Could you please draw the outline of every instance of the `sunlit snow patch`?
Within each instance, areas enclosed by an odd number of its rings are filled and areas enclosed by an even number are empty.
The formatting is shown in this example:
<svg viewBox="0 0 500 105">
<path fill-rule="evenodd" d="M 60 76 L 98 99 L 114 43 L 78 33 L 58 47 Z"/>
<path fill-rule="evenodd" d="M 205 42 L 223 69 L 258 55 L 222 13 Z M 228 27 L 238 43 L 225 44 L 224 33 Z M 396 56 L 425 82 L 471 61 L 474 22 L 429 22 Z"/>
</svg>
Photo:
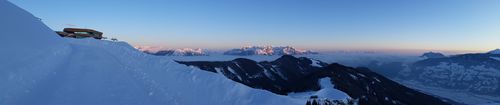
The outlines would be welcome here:
<svg viewBox="0 0 500 105">
<path fill-rule="evenodd" d="M 289 94 L 290 97 L 297 98 L 308 98 L 312 96 L 316 96 L 319 98 L 325 98 L 331 100 L 341 100 L 346 101 L 347 99 L 351 99 L 351 97 L 344 92 L 341 91 L 334 88 L 334 86 L 330 81 L 332 80 L 329 78 L 323 78 L 319 80 L 321 87 L 321 89 L 317 91 L 311 92 L 292 93 Z"/>
<path fill-rule="evenodd" d="M 314 59 L 310 59 L 312 62 L 311 66 L 319 67 L 323 67 L 320 65 L 321 62 L 317 60 Z"/>
</svg>

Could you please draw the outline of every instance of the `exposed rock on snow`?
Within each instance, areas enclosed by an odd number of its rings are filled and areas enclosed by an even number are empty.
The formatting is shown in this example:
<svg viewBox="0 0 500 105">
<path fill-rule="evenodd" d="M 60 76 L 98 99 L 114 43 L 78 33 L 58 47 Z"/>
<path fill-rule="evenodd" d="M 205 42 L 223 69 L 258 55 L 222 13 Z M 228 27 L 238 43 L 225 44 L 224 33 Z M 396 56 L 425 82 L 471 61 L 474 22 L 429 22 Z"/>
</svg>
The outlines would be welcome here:
<svg viewBox="0 0 500 105">
<path fill-rule="evenodd" d="M 297 49 L 293 47 L 288 46 L 284 47 L 280 47 L 264 46 L 246 46 L 238 49 L 234 49 L 224 52 L 225 55 L 243 55 L 241 56 L 250 55 L 296 55 L 313 54 L 318 54 L 317 52 L 313 52 L 309 50 L 303 50 Z"/>
<path fill-rule="evenodd" d="M 304 78 L 314 72 L 319 70 L 321 68 L 311 65 L 314 63 L 320 63 L 314 65 L 321 65 L 325 66 L 328 64 L 321 62 L 313 62 L 309 59 L 304 57 L 300 58 L 296 58 L 292 56 L 286 55 L 274 61 L 270 62 L 265 61 L 261 62 L 257 62 L 249 59 L 242 58 L 238 58 L 231 61 L 216 62 L 196 61 L 187 62 L 179 61 L 177 62 L 190 66 L 196 66 L 208 71 L 215 72 L 220 72 L 229 78 L 233 80 L 247 85 L 251 87 L 257 87 L 265 89 L 275 93 L 284 95 L 290 92 L 303 91 L 307 91 L 311 89 L 315 90 L 320 89 L 316 79 L 306 80 Z"/>
<path fill-rule="evenodd" d="M 312 98 L 311 96 L 325 98 L 331 98 L 330 95 L 334 94 L 341 95 L 336 92 L 343 92 L 351 98 L 344 97 L 345 101 L 359 100 L 359 104 L 379 104 L 383 105 L 400 104 L 421 105 L 447 104 L 440 99 L 424 94 L 403 86 L 371 71 L 365 68 L 352 68 L 337 64 L 322 65 L 318 67 L 310 64 L 314 62 L 306 57 L 296 58 L 290 55 L 284 55 L 274 61 L 266 61 L 258 62 L 248 59 L 240 58 L 230 61 L 177 61 L 179 63 L 200 68 L 200 69 L 216 73 L 221 74 L 234 81 L 242 83 L 251 87 L 267 90 L 279 94 L 291 94 L 292 97 L 296 97 L 297 95 L 311 93 L 311 91 L 318 91 L 308 95 Z M 331 79 L 329 84 L 333 85 L 334 89 L 329 89 L 321 88 L 321 86 L 328 86 L 324 80 L 320 82 L 324 84 L 320 86 L 318 83 L 319 80 L 327 77 Z M 387 99 L 387 101 L 380 101 Z"/>
</svg>

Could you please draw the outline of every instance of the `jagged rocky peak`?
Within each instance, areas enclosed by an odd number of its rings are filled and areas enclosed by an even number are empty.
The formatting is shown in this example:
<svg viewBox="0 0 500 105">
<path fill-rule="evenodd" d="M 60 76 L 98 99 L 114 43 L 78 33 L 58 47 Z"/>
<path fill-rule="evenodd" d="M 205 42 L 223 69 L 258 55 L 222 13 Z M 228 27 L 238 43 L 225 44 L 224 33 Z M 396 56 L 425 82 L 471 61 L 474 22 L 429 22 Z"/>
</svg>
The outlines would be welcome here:
<svg viewBox="0 0 500 105">
<path fill-rule="evenodd" d="M 421 56 L 421 57 L 428 58 L 442 58 L 447 57 L 443 54 L 438 52 L 427 52 L 422 55 Z"/>
<path fill-rule="evenodd" d="M 170 49 L 159 47 L 141 46 L 137 46 L 136 49 L 138 49 L 138 50 L 148 54 L 160 56 L 207 56 L 208 54 L 208 52 L 200 48 L 194 48 L 196 49 L 188 48 Z"/>
<path fill-rule="evenodd" d="M 497 49 L 487 52 L 487 54 L 500 54 L 500 49 Z"/>
<path fill-rule="evenodd" d="M 226 55 L 296 55 L 313 54 L 317 54 L 319 53 L 308 50 L 305 50 L 299 49 L 289 46 L 282 47 L 264 46 L 243 46 L 245 47 L 234 49 L 232 49 L 223 53 Z"/>
</svg>

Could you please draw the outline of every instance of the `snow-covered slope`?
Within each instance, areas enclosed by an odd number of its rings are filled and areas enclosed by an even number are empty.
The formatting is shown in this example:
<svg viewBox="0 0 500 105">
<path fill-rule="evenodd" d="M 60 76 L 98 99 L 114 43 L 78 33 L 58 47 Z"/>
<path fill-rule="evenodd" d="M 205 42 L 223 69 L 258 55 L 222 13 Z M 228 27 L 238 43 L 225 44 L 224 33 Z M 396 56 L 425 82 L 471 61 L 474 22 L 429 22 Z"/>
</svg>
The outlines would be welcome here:
<svg viewBox="0 0 500 105">
<path fill-rule="evenodd" d="M 91 39 L 70 39 L 60 38 L 40 21 L 29 13 L 17 7 L 5 0 L 0 0 L 0 43 L 10 51 L 0 51 L 0 105 L 177 105 L 199 105 L 203 104 L 222 105 L 226 104 L 233 105 L 257 104 L 262 105 L 293 104 L 304 104 L 305 100 L 276 95 L 270 92 L 250 88 L 227 79 L 208 72 L 191 68 L 175 63 L 171 60 L 148 55 L 138 51 L 126 43 L 103 41 Z"/>
<path fill-rule="evenodd" d="M 224 52 L 225 55 L 296 55 L 313 54 L 317 54 L 317 52 L 313 52 L 309 50 L 303 50 L 297 49 L 293 47 L 288 46 L 284 47 L 263 46 L 262 46 L 246 46 L 238 49 L 234 49 Z"/>
<path fill-rule="evenodd" d="M 488 54 L 500 54 L 500 49 L 494 49 L 496 50 L 489 51 Z"/>
<path fill-rule="evenodd" d="M 3 51 L 0 51 L 0 66 L 8 64 L 23 63 L 21 62 L 15 62 L 11 59 L 15 59 L 19 61 L 26 60 L 31 60 L 32 57 L 37 57 L 41 56 L 46 52 L 50 52 L 64 44 L 61 39 L 54 36 L 58 36 L 54 33 L 40 21 L 40 20 L 24 10 L 20 9 L 16 6 L 11 4 L 5 0 L 0 0 L 0 43 L 2 46 Z M 39 34 L 44 33 L 46 34 Z"/>
</svg>

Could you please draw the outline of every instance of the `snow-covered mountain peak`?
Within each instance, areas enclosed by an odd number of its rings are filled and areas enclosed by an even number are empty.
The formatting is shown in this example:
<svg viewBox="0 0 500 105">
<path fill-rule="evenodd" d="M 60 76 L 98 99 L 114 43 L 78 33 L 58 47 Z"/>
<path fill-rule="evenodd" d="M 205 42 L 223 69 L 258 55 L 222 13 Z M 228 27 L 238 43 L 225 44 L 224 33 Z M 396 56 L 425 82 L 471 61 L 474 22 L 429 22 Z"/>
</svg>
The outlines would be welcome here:
<svg viewBox="0 0 500 105">
<path fill-rule="evenodd" d="M 143 46 L 137 46 L 134 48 L 138 49 L 138 50 L 148 54 L 160 56 L 204 56 L 208 55 L 208 52 L 200 48 L 194 48 L 196 49 L 188 48 L 170 49 L 161 47 Z"/>
<path fill-rule="evenodd" d="M 140 51 L 145 52 L 156 52 L 162 50 L 167 50 L 168 48 L 156 46 L 134 46 L 134 48 Z"/>
<path fill-rule="evenodd" d="M 244 46 L 244 47 L 227 51 L 223 54 L 228 55 L 294 55 L 313 54 L 317 54 L 317 52 L 313 52 L 309 50 L 305 50 L 299 49 L 289 46 L 281 46 L 277 47 L 269 46 Z"/>
<path fill-rule="evenodd" d="M 175 49 L 173 54 L 171 55 L 178 56 L 200 56 L 207 55 L 207 52 L 203 50 L 200 48 L 190 49 L 192 48 L 183 48 L 179 49 Z"/>
<path fill-rule="evenodd" d="M 489 51 L 488 54 L 500 54 L 500 49 L 494 49 L 496 50 Z"/>
</svg>

